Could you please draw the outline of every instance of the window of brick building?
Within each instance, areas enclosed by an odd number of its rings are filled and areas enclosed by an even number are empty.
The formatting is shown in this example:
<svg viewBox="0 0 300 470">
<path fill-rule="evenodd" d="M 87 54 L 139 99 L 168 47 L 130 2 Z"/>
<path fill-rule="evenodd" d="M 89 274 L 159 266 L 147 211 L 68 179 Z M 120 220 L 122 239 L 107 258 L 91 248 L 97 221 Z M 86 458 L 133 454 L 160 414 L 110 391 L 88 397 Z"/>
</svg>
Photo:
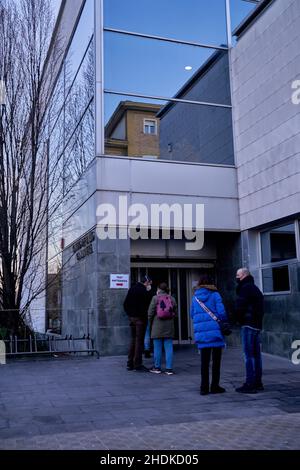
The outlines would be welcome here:
<svg viewBox="0 0 300 470">
<path fill-rule="evenodd" d="M 153 120 L 148 119 L 144 119 L 144 134 L 156 135 L 157 133 L 157 121 L 153 119 Z"/>
</svg>

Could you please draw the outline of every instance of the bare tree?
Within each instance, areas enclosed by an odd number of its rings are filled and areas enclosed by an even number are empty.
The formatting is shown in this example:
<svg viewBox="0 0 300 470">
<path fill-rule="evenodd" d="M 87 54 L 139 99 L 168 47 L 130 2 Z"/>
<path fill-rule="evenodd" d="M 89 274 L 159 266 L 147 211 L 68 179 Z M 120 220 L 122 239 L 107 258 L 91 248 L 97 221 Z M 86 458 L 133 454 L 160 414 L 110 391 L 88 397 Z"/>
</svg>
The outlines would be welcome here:
<svg viewBox="0 0 300 470">
<path fill-rule="evenodd" d="M 45 266 L 47 232 L 49 218 L 54 218 L 61 199 L 62 164 L 59 156 L 53 161 L 49 162 L 47 139 L 49 128 L 57 115 L 57 105 L 61 91 L 58 86 L 54 89 L 54 78 L 57 74 L 57 66 L 61 53 L 58 40 L 50 46 L 56 53 L 50 56 L 48 52 L 53 26 L 53 20 L 50 0 L 0 0 L 0 78 L 5 85 L 6 93 L 6 104 L 1 108 L 0 139 L 0 295 L 3 312 L 0 318 L 0 324 L 16 334 L 24 324 L 24 320 L 28 307 L 32 301 L 45 287 L 42 272 Z"/>
</svg>

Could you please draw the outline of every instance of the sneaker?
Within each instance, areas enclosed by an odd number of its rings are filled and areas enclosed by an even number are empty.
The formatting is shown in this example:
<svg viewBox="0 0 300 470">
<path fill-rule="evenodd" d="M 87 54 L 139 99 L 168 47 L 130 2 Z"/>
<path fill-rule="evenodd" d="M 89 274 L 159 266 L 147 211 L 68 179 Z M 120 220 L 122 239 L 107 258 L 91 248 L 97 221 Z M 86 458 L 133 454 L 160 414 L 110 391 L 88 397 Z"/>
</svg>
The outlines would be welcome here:
<svg viewBox="0 0 300 470">
<path fill-rule="evenodd" d="M 162 372 L 160 368 L 153 367 L 148 371 L 154 374 L 161 374 Z"/>
<path fill-rule="evenodd" d="M 257 393 L 257 392 L 256 388 L 245 383 L 242 387 L 236 388 L 236 392 L 240 393 L 244 393 L 253 394 Z"/>
<path fill-rule="evenodd" d="M 143 365 L 140 366 L 133 369 L 137 372 L 149 372 L 149 369 L 147 368 Z"/>
<path fill-rule="evenodd" d="M 174 371 L 171 369 L 166 369 L 165 372 L 166 375 L 174 375 Z"/>
<path fill-rule="evenodd" d="M 148 350 L 147 349 L 144 353 L 144 357 L 147 358 L 151 358 L 151 352 Z"/>
<path fill-rule="evenodd" d="M 226 392 L 225 388 L 224 388 L 220 386 L 211 386 L 211 392 L 212 394 L 216 394 L 225 393 Z"/>
</svg>

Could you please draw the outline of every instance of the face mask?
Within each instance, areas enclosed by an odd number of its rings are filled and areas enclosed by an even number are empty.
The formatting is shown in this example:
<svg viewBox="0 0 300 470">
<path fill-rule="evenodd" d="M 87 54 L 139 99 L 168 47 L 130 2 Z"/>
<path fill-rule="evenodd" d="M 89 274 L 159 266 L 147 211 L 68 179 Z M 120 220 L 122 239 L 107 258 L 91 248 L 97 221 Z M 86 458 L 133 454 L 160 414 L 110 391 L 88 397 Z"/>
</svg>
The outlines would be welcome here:
<svg viewBox="0 0 300 470">
<path fill-rule="evenodd" d="M 146 288 L 147 291 L 150 291 L 151 289 L 151 285 L 147 285 Z"/>
</svg>

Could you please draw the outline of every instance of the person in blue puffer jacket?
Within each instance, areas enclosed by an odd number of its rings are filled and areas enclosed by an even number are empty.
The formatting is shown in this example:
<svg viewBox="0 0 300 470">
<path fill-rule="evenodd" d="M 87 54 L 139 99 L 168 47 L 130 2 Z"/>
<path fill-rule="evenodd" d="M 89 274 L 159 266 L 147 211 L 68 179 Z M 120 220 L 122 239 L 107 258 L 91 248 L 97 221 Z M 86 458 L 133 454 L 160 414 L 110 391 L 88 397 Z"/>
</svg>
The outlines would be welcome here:
<svg viewBox="0 0 300 470">
<path fill-rule="evenodd" d="M 200 395 L 207 395 L 209 392 L 209 370 L 211 355 L 212 357 L 212 370 L 211 393 L 222 393 L 226 390 L 219 385 L 222 350 L 225 346 L 225 342 L 218 323 L 200 306 L 199 301 L 203 303 L 213 314 L 221 320 L 227 321 L 227 315 L 220 295 L 209 276 L 205 274 L 200 277 L 198 284 L 195 289 L 190 312 L 191 318 L 193 319 L 194 333 L 194 339 L 201 353 L 201 380 Z"/>
</svg>

